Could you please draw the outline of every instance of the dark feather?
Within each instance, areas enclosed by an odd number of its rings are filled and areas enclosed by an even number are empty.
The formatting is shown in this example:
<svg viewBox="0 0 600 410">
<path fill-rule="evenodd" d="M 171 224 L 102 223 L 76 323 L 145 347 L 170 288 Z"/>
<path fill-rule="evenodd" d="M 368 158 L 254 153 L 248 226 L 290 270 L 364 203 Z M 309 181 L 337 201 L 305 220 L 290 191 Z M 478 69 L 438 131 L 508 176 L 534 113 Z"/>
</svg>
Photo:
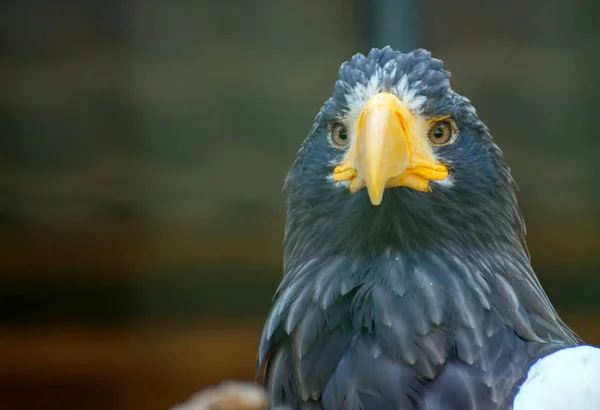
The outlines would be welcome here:
<svg viewBox="0 0 600 410">
<path fill-rule="evenodd" d="M 565 330 L 560 326 L 542 326 L 528 319 L 539 314 L 527 310 L 516 295 L 525 293 L 526 289 L 513 289 L 503 277 L 518 274 L 499 270 L 515 264 L 493 265 L 490 258 L 484 266 L 479 266 L 478 260 L 463 259 L 460 265 L 454 263 L 453 255 L 439 249 L 433 262 L 427 260 L 428 253 L 412 252 L 410 256 L 395 251 L 372 259 L 370 264 L 379 268 L 375 271 L 349 257 L 345 263 L 333 262 L 340 270 L 322 269 L 332 264 L 312 262 L 296 272 L 303 272 L 295 279 L 304 285 L 297 286 L 286 277 L 287 289 L 276 300 L 272 311 L 280 318 L 275 321 L 272 313 L 269 324 L 277 327 L 270 338 L 265 333 L 261 344 L 275 356 L 274 364 L 267 364 L 267 376 L 271 387 L 298 402 L 320 400 L 331 382 L 337 392 L 346 389 L 344 396 L 349 403 L 377 402 L 383 398 L 359 390 L 360 383 L 375 379 L 373 375 L 363 381 L 350 377 L 358 364 L 373 360 L 361 372 L 377 371 L 378 357 L 387 373 L 394 362 L 401 369 L 411 369 L 424 399 L 455 388 L 473 395 L 473 403 L 481 403 L 484 397 L 495 405 L 489 409 L 501 409 L 532 361 L 543 352 L 561 347 L 549 345 L 548 340 L 565 340 Z M 489 281 L 501 281 L 498 292 L 492 292 L 490 305 L 480 304 L 481 296 L 487 292 L 474 286 L 462 275 L 463 269 L 480 272 Z M 353 289 L 342 296 L 340 272 L 351 272 L 361 266 L 362 274 L 354 274 Z M 323 287 L 330 289 L 331 301 L 324 310 L 320 298 L 313 296 Z M 401 296 L 388 285 L 394 281 L 408 290 Z M 410 383 L 405 389 L 398 385 L 394 391 L 407 395 L 414 394 Z M 454 374 L 462 369 L 469 371 L 457 379 L 443 374 Z M 289 326 L 289 317 L 301 317 L 296 326 Z M 288 365 L 281 387 L 276 383 Z M 400 262 L 391 269 L 390 261 Z M 345 360 L 353 360 L 352 364 L 342 365 Z M 466 397 L 456 402 L 464 405 Z M 307 308 L 301 310 L 297 307 L 299 303 Z M 432 310 L 430 303 L 440 307 Z M 399 275 L 398 267 L 406 270 Z M 526 348 L 527 344 L 540 348 Z M 275 403 L 283 403 L 273 396 Z M 406 370 L 393 370 L 404 374 Z M 422 268 L 413 269 L 416 263 Z"/>
</svg>

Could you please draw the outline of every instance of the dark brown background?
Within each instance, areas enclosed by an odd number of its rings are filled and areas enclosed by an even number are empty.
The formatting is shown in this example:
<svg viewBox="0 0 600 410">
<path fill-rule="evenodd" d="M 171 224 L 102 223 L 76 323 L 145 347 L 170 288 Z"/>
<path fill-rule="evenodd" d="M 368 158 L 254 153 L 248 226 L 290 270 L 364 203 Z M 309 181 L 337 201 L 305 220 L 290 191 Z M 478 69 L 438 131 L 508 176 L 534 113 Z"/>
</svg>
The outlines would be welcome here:
<svg viewBox="0 0 600 410">
<path fill-rule="evenodd" d="M 600 345 L 600 262 L 598 157 L 600 153 L 598 56 L 600 51 L 599 6 L 594 0 L 508 0 L 482 3 L 474 0 L 305 0 L 283 1 L 101 0 L 3 1 L 0 14 L 0 409 L 166 409 L 204 386 L 226 378 L 253 379 L 257 336 L 281 274 L 285 195 L 281 190 L 285 174 L 323 101 L 329 97 L 339 64 L 356 52 L 388 44 L 406 51 L 417 46 L 429 48 L 452 71 L 454 89 L 471 98 L 513 167 L 528 228 L 534 267 L 560 313 L 587 340 Z"/>
</svg>

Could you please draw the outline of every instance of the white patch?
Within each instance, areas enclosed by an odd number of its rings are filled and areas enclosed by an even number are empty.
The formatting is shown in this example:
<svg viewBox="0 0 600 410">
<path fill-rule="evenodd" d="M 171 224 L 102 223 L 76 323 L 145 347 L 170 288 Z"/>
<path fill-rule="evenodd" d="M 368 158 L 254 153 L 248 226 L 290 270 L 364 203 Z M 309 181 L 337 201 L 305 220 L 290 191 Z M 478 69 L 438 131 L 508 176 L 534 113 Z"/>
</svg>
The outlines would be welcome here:
<svg viewBox="0 0 600 410">
<path fill-rule="evenodd" d="M 448 188 L 453 186 L 454 184 L 454 182 L 450 175 L 448 175 L 445 179 L 441 180 L 432 180 L 428 183 L 432 184 L 432 183 L 443 187 L 447 187 Z"/>
<path fill-rule="evenodd" d="M 333 174 L 330 174 L 326 177 L 329 182 L 336 186 L 341 188 L 348 189 L 350 185 L 350 181 L 349 180 L 343 181 L 338 181 L 334 179 Z"/>
<path fill-rule="evenodd" d="M 405 73 L 401 79 L 393 88 L 393 93 L 406 105 L 408 109 L 414 113 L 420 113 L 427 99 L 423 96 L 417 94 L 425 88 L 421 86 L 423 81 L 419 80 L 409 85 L 408 77 Z"/>
<path fill-rule="evenodd" d="M 344 119 L 347 127 L 350 131 L 354 130 L 361 112 L 366 102 L 374 95 L 383 91 L 383 85 L 392 81 L 396 74 L 397 69 L 395 61 L 391 60 L 383 68 L 377 67 L 374 73 L 366 84 L 358 83 L 346 93 L 344 97 L 348 108 Z M 393 88 L 389 91 L 396 95 L 406 106 L 414 114 L 420 114 L 427 99 L 423 96 L 418 94 L 426 88 L 420 79 L 410 84 L 405 73 Z M 348 135 L 352 139 L 354 135 Z"/>
<path fill-rule="evenodd" d="M 394 78 L 395 76 L 396 71 L 397 67 L 397 63 L 396 60 L 392 60 L 394 59 L 390 60 L 384 65 L 383 69 L 388 72 L 390 73 L 389 76 L 390 78 Z"/>
<path fill-rule="evenodd" d="M 337 158 L 330 161 L 329 164 L 332 167 L 336 167 L 343 161 L 343 157 L 341 158 Z"/>
<path fill-rule="evenodd" d="M 345 100 L 348 107 L 348 110 L 346 114 L 346 120 L 348 128 L 355 124 L 362 110 L 364 105 L 370 97 L 382 91 L 385 78 L 385 76 L 389 74 L 381 68 L 378 67 L 365 86 L 363 83 L 357 83 L 350 91 L 345 94 Z"/>
<path fill-rule="evenodd" d="M 560 350 L 537 361 L 530 369 L 514 400 L 513 410 L 600 410 L 600 349 L 590 346 L 579 346 Z"/>
</svg>

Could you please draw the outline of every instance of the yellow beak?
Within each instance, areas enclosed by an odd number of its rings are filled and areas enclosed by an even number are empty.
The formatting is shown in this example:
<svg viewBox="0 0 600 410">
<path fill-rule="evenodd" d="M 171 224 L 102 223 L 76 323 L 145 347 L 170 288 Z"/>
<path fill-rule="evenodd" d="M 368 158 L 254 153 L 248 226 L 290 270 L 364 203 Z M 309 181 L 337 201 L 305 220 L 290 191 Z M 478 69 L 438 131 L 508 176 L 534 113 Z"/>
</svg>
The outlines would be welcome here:
<svg viewBox="0 0 600 410">
<path fill-rule="evenodd" d="M 436 161 L 427 138 L 428 124 L 426 120 L 412 114 L 404 104 L 395 96 L 389 93 L 379 93 L 370 98 L 365 105 L 359 117 L 354 137 L 344 162 L 335 168 L 333 178 L 339 181 L 351 180 L 350 189 L 353 193 L 366 186 L 371 203 L 376 206 L 381 204 L 385 188 L 404 186 L 423 192 L 429 192 L 429 180 L 444 180 L 448 174 L 447 168 Z"/>
</svg>

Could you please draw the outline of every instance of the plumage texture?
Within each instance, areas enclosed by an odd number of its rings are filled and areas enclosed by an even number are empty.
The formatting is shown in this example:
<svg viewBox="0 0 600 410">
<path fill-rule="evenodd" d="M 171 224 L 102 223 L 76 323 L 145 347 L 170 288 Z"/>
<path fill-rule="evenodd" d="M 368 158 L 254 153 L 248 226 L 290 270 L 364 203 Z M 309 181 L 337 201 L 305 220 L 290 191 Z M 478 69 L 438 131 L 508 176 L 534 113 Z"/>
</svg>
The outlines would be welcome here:
<svg viewBox="0 0 600 410">
<path fill-rule="evenodd" d="M 405 55 L 387 48 L 373 51 L 367 56 L 357 55 L 341 66 L 333 94 L 318 114 L 309 135 L 301 147 L 287 179 L 288 209 L 285 237 L 285 274 L 276 294 L 260 340 L 258 366 L 266 364 L 265 379 L 274 404 L 286 404 L 295 409 L 462 409 L 510 409 L 515 392 L 530 366 L 537 358 L 580 341 L 561 321 L 546 296 L 531 267 L 525 241 L 525 227 L 516 200 L 515 187 L 508 166 L 470 102 L 450 89 L 448 72 L 423 49 Z M 436 158 L 450 168 L 450 182 L 432 184 L 432 192 L 424 193 L 401 187 L 386 189 L 381 206 L 373 207 L 364 189 L 355 194 L 329 177 L 344 154 L 327 143 L 328 124 L 335 119 L 351 123 L 368 97 L 381 91 L 395 93 L 412 111 L 431 119 L 451 114 L 459 129 L 455 144 L 435 148 Z"/>
</svg>

